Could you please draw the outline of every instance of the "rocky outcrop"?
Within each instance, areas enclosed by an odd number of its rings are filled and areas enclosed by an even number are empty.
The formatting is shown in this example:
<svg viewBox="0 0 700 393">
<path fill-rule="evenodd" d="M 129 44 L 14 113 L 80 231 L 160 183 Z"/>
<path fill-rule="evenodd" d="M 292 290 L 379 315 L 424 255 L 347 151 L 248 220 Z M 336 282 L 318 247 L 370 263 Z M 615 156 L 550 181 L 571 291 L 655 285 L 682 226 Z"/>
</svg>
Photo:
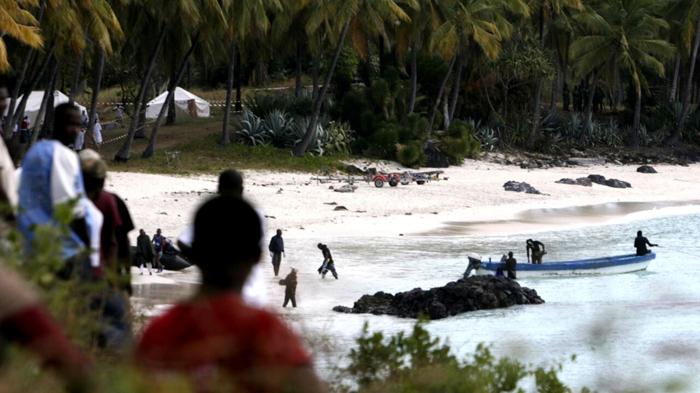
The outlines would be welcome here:
<svg viewBox="0 0 700 393">
<path fill-rule="evenodd" d="M 567 178 L 563 178 L 555 182 L 560 184 L 577 185 L 583 186 L 590 187 L 592 186 L 592 182 L 589 178 L 585 177 L 580 177 L 582 178 L 573 179 Z"/>
<path fill-rule="evenodd" d="M 641 173 L 652 174 L 658 173 L 652 166 L 646 165 L 644 165 L 637 168 L 637 172 Z"/>
<path fill-rule="evenodd" d="M 517 281 L 511 280 L 504 277 L 486 276 L 475 276 L 449 283 L 444 286 L 425 290 L 417 288 L 407 292 L 401 292 L 393 295 L 383 292 L 378 292 L 373 295 L 365 295 L 356 301 L 353 307 L 337 306 L 332 310 L 343 313 L 364 313 L 378 315 L 390 315 L 405 318 L 415 318 L 426 316 L 432 319 L 440 319 L 471 311 L 509 307 L 516 305 L 540 304 L 545 303 L 535 290 L 520 286 Z"/>
<path fill-rule="evenodd" d="M 588 178 L 594 183 L 614 188 L 622 188 L 620 189 L 628 188 L 632 188 L 631 184 L 625 181 L 620 180 L 616 179 L 607 179 L 601 175 L 589 175 Z"/>
<path fill-rule="evenodd" d="M 503 186 L 506 191 L 521 192 L 532 194 L 541 194 L 541 192 L 536 189 L 529 184 L 525 182 L 507 181 Z"/>
</svg>

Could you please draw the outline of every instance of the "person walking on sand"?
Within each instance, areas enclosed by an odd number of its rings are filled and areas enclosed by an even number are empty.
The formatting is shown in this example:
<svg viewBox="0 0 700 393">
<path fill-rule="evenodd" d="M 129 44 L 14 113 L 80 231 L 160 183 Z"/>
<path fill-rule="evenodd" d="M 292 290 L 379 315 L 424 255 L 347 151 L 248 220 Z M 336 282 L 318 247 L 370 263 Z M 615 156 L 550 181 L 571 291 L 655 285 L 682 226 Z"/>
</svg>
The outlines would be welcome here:
<svg viewBox="0 0 700 393">
<path fill-rule="evenodd" d="M 297 307 L 295 295 L 296 294 L 297 280 L 297 273 L 296 269 L 292 268 L 290 273 L 282 280 L 280 280 L 280 285 L 285 285 L 285 298 L 283 304 L 283 308 L 285 308 L 290 300 L 294 309 Z"/>
<path fill-rule="evenodd" d="M 222 388 L 216 384 L 223 380 L 227 382 L 227 391 L 320 393 L 326 391 L 313 369 L 311 358 L 299 338 L 285 323 L 272 313 L 246 304 L 241 293 L 248 276 L 261 257 L 262 224 L 257 212 L 242 198 L 227 196 L 217 196 L 203 204 L 195 215 L 191 256 L 201 273 L 201 283 L 193 297 L 178 304 L 149 323 L 134 354 L 139 369 L 167 375 L 178 373 L 190 379 L 197 387 L 197 391 L 218 391 Z M 222 222 L 237 224 L 222 230 Z"/>
<path fill-rule="evenodd" d="M 283 254 L 284 254 L 284 242 L 282 236 L 282 230 L 277 228 L 276 235 L 271 238 L 268 248 L 271 254 L 271 262 L 273 266 L 274 276 L 277 277 L 279 273 L 279 270 Z"/>
<path fill-rule="evenodd" d="M 322 278 L 325 278 L 325 275 L 330 271 L 336 280 L 338 279 L 338 275 L 335 268 L 333 259 L 330 251 L 327 245 L 320 243 L 317 246 L 322 252 L 324 260 L 321 266 L 318 270 L 319 274 L 321 274 Z"/>
<path fill-rule="evenodd" d="M 154 235 L 152 240 L 154 251 L 154 266 L 157 270 L 157 273 L 161 273 L 163 270 L 163 266 L 161 262 L 161 258 L 162 258 L 165 245 L 165 239 L 162 235 L 162 232 L 160 228 L 158 228 L 155 235 Z"/>
<path fill-rule="evenodd" d="M 149 275 L 152 275 L 151 264 L 154 256 L 153 249 L 151 241 L 149 237 L 142 228 L 139 235 L 137 239 L 137 247 L 135 257 L 137 265 L 138 265 L 140 274 L 143 275 L 143 266 L 146 265 Z"/>
<path fill-rule="evenodd" d="M 526 242 L 526 251 L 528 259 L 528 262 L 530 262 L 530 254 L 532 254 L 532 258 L 531 262 L 534 264 L 542 264 L 542 258 L 546 253 L 545 246 L 542 242 L 535 240 L 529 238 Z"/>
<path fill-rule="evenodd" d="M 638 231 L 634 242 L 634 246 L 636 249 L 636 256 L 644 256 L 652 252 L 646 246 L 652 247 L 656 247 L 659 245 L 650 243 L 648 239 L 642 235 L 642 231 Z"/>
</svg>

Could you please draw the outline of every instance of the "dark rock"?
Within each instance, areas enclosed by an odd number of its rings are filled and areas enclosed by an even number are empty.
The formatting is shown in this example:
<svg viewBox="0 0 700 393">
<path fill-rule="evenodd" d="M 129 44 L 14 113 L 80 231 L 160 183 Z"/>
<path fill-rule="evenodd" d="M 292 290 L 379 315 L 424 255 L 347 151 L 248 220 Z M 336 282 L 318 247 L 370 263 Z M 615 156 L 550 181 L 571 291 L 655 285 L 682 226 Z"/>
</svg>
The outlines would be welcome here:
<svg viewBox="0 0 700 393">
<path fill-rule="evenodd" d="M 601 185 L 605 185 L 606 179 L 604 176 L 600 175 L 588 175 L 588 179 L 590 179 L 592 183 L 595 183 Z"/>
<path fill-rule="evenodd" d="M 653 174 L 658 172 L 652 166 L 646 165 L 644 165 L 637 168 L 637 172 L 642 173 Z"/>
<path fill-rule="evenodd" d="M 324 202 L 325 205 L 329 205 L 334 206 L 338 204 L 335 202 Z"/>
<path fill-rule="evenodd" d="M 334 311 L 341 313 L 345 313 L 349 314 L 354 313 L 354 312 L 353 308 L 348 307 L 344 306 L 337 306 L 333 308 L 333 312 Z"/>
<path fill-rule="evenodd" d="M 336 206 L 334 209 L 334 211 L 347 211 L 348 209 L 344 206 L 340 205 L 342 206 Z"/>
<path fill-rule="evenodd" d="M 560 184 L 577 185 L 589 187 L 592 186 L 592 181 L 588 178 L 583 177 L 581 178 L 573 179 L 567 178 L 563 178 L 555 182 Z"/>
<path fill-rule="evenodd" d="M 606 185 L 613 188 L 631 188 L 631 184 L 627 182 L 616 179 L 608 179 L 605 181 L 605 185 Z"/>
<path fill-rule="evenodd" d="M 421 316 L 428 316 L 432 319 L 440 319 L 466 312 L 484 309 L 502 308 L 523 304 L 539 304 L 544 303 L 535 290 L 520 286 L 517 282 L 503 277 L 485 276 L 475 276 L 448 283 L 444 286 L 425 290 L 418 288 L 405 292 L 400 292 L 395 295 L 379 292 L 374 295 L 364 295 L 350 308 L 339 306 L 332 310 L 339 312 L 366 313 L 378 315 L 393 315 L 406 318 L 417 318 Z"/>
<path fill-rule="evenodd" d="M 508 181 L 503 186 L 506 191 L 521 192 L 532 194 L 540 194 L 542 193 L 527 183 L 524 182 Z"/>
</svg>

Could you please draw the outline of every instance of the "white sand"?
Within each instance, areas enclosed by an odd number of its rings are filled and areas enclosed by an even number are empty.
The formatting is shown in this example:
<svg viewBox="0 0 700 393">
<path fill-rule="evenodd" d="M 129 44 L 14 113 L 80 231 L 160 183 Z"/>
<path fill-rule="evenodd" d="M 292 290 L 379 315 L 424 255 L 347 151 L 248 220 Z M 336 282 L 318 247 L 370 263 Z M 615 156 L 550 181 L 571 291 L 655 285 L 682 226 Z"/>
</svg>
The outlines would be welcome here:
<svg viewBox="0 0 700 393">
<path fill-rule="evenodd" d="M 445 222 L 493 221 L 511 219 L 524 210 L 589 205 L 613 202 L 700 201 L 700 164 L 687 167 L 662 165 L 656 166 L 658 174 L 636 173 L 636 166 L 602 166 L 529 170 L 476 161 L 467 161 L 463 166 L 446 169 L 444 174 L 449 180 L 431 182 L 426 184 L 378 188 L 363 182 L 354 193 L 337 193 L 329 189 L 329 185 L 310 180 L 313 174 L 245 171 L 245 195 L 268 215 L 268 229 L 282 228 L 289 234 L 298 237 L 311 237 L 317 234 L 351 236 L 363 235 L 390 236 L 428 231 L 439 227 Z M 162 228 L 166 236 L 174 237 L 184 228 L 198 204 L 216 189 L 216 176 L 187 177 L 130 173 L 111 173 L 107 187 L 126 199 L 138 228 L 144 228 L 150 235 L 158 228 Z M 598 174 L 631 182 L 633 189 L 618 189 L 597 185 L 590 187 L 556 184 L 556 180 L 565 177 L 574 178 Z M 526 181 L 547 195 L 533 195 L 504 191 L 502 186 L 507 180 Z M 348 211 L 335 211 L 332 202 L 347 207 Z"/>
</svg>

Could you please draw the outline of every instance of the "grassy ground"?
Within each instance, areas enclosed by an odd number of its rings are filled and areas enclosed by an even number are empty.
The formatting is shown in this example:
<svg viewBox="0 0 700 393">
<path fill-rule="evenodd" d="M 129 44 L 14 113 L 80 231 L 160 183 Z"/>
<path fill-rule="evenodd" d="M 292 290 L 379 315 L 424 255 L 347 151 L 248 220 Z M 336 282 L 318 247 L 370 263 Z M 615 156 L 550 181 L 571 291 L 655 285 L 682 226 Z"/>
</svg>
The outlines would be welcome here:
<svg viewBox="0 0 700 393">
<path fill-rule="evenodd" d="M 290 150 L 264 146 L 251 147 L 235 143 L 224 147 L 218 143 L 221 133 L 221 118 L 198 119 L 179 122 L 172 126 L 162 127 L 159 132 L 156 155 L 149 159 L 141 159 L 141 153 L 147 145 L 147 139 L 135 139 L 129 163 L 111 163 L 110 170 L 155 173 L 182 174 L 215 173 L 228 168 L 244 169 L 281 170 L 305 172 L 319 172 L 342 167 L 340 160 L 348 157 L 319 157 L 308 155 L 304 157 L 292 157 Z M 102 146 L 101 154 L 110 160 L 122 145 L 122 140 Z M 126 133 L 123 127 L 106 131 L 104 137 L 106 141 Z"/>
</svg>

